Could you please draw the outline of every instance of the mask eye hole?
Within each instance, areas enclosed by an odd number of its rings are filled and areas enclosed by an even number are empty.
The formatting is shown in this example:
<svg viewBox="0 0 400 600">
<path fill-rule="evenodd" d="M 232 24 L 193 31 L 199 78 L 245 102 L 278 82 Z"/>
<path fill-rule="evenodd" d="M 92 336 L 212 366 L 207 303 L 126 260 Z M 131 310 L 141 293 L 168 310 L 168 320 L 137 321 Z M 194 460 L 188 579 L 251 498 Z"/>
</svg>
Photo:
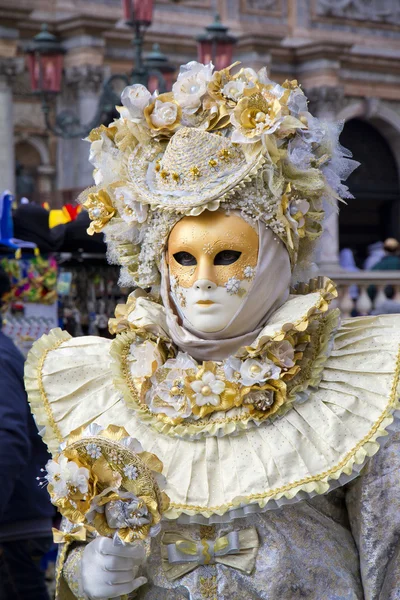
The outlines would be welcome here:
<svg viewBox="0 0 400 600">
<path fill-rule="evenodd" d="M 225 250 L 220 252 L 215 256 L 214 261 L 214 265 L 229 265 L 234 263 L 240 258 L 241 254 L 241 252 L 232 250 Z"/>
<path fill-rule="evenodd" d="M 187 252 L 183 251 L 176 253 L 173 256 L 177 263 L 183 266 L 193 266 L 197 264 L 195 257 L 191 254 Z"/>
</svg>

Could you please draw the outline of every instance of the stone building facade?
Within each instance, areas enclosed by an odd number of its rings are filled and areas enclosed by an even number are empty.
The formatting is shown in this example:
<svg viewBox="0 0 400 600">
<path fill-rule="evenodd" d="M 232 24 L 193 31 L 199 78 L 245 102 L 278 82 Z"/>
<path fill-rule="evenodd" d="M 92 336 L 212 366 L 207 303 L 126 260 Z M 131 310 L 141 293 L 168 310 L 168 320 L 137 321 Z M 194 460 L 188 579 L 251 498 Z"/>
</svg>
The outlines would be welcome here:
<svg viewBox="0 0 400 600">
<path fill-rule="evenodd" d="M 294 78 L 299 80 L 309 97 L 312 112 L 325 119 L 345 121 L 343 143 L 352 149 L 356 159 L 367 165 L 349 184 L 358 199 L 344 208 L 339 219 L 335 207 L 328 207 L 328 231 L 321 249 L 321 261 L 333 268 L 337 264 L 339 243 L 349 245 L 353 239 L 357 250 L 388 235 L 400 235 L 400 196 L 398 175 L 400 167 L 400 3 L 396 0 L 192 0 L 156 0 L 153 23 L 146 34 L 145 50 L 149 51 L 154 41 L 176 66 L 197 57 L 195 37 L 213 20 L 214 13 L 219 13 L 223 22 L 238 39 L 233 58 L 256 68 L 268 65 L 272 79 L 279 81 Z M 0 188 L 9 188 L 21 195 L 31 194 L 37 200 L 50 200 L 54 204 L 72 200 L 77 192 L 91 183 L 91 168 L 87 161 L 88 147 L 83 141 L 58 139 L 46 130 L 39 99 L 31 95 L 23 50 L 44 21 L 61 40 L 66 51 L 64 62 L 63 91 L 53 102 L 55 111 L 67 106 L 78 114 L 82 122 L 89 122 L 93 116 L 102 82 L 110 73 L 128 73 L 133 65 L 131 30 L 122 22 L 121 0 L 20 0 L 16 3 L 0 0 Z"/>
</svg>

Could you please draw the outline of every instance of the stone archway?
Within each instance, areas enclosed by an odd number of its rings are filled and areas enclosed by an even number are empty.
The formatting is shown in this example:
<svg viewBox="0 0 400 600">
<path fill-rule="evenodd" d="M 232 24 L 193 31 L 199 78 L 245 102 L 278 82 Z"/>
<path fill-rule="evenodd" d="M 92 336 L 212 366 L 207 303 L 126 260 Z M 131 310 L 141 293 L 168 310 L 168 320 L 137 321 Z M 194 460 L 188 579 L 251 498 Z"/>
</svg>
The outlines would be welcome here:
<svg viewBox="0 0 400 600">
<path fill-rule="evenodd" d="M 54 188 L 54 178 L 55 168 L 51 165 L 49 151 L 46 143 L 40 136 L 31 136 L 21 135 L 16 138 L 15 143 L 16 177 L 16 195 L 18 200 L 25 195 L 29 200 L 42 203 L 51 201 L 51 193 Z"/>
<path fill-rule="evenodd" d="M 367 246 L 378 241 L 382 241 L 387 237 L 400 237 L 400 115 L 379 100 L 372 98 L 353 103 L 339 113 L 338 118 L 346 121 L 340 139 L 341 143 L 352 151 L 354 159 L 362 163 L 348 179 L 347 183 L 355 198 L 348 201 L 347 205 L 341 205 L 339 216 L 339 247 L 351 247 L 355 252 L 360 267 L 367 253 Z"/>
</svg>

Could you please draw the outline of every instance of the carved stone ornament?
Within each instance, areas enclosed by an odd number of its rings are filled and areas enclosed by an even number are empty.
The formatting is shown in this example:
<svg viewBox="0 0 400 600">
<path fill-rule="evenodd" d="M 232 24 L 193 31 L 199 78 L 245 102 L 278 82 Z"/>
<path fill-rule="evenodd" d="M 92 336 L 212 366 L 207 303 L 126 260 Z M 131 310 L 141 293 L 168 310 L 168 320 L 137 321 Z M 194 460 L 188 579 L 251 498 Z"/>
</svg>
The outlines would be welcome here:
<svg viewBox="0 0 400 600">
<path fill-rule="evenodd" d="M 309 101 L 309 111 L 321 118 L 328 116 L 336 116 L 344 106 L 344 91 L 342 86 L 321 86 L 320 87 L 310 88 L 306 90 Z"/>
<path fill-rule="evenodd" d="M 281 13 L 282 9 L 282 0 L 242 0 L 241 7 L 241 13 L 266 14 L 272 14 Z"/>
<path fill-rule="evenodd" d="M 0 57 L 0 77 L 5 78 L 9 84 L 19 74 L 23 72 L 24 67 L 24 63 L 23 59 L 14 57 Z"/>
<path fill-rule="evenodd" d="M 84 91 L 92 91 L 97 92 L 103 81 L 104 75 L 104 67 L 99 65 L 88 65 L 74 66 L 66 69 L 65 74 L 65 82 L 67 86 L 75 90 Z"/>
<path fill-rule="evenodd" d="M 330 16 L 343 18 L 370 21 L 382 23 L 400 23 L 400 4 L 398 0 L 317 0 L 317 14 L 321 16 Z"/>
</svg>

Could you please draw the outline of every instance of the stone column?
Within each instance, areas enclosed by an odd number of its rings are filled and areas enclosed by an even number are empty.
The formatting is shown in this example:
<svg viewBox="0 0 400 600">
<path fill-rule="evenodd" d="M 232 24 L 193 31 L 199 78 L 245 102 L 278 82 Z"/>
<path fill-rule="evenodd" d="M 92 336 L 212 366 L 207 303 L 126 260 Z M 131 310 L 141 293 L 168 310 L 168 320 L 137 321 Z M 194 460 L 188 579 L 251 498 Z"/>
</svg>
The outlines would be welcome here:
<svg viewBox="0 0 400 600">
<path fill-rule="evenodd" d="M 325 214 L 324 225 L 324 231 L 317 245 L 316 258 L 319 268 L 322 274 L 333 274 L 341 270 L 339 262 L 339 209 L 337 201 L 334 204 L 326 202 L 324 205 Z M 309 100 L 309 111 L 315 116 L 325 121 L 335 121 L 339 112 L 343 106 L 344 98 L 344 91 L 342 87 L 338 86 L 322 86 L 317 88 L 313 88 L 306 90 L 306 94 Z"/>
<path fill-rule="evenodd" d="M 16 58 L 4 57 L 0 57 L 0 193 L 7 189 L 15 194 L 15 163 L 14 140 L 13 105 L 12 90 L 11 83 L 14 76 L 20 72 L 22 68 L 20 60 Z"/>
<path fill-rule="evenodd" d="M 103 66 L 83 65 L 66 69 L 65 76 L 65 84 L 66 88 L 64 96 L 60 103 L 58 110 L 67 108 L 76 114 L 82 125 L 90 123 L 95 115 L 98 103 L 100 89 L 103 79 Z M 89 144 L 80 138 L 66 139 L 60 138 L 58 146 L 59 184 L 60 189 L 82 189 L 93 184 L 93 166 L 88 162 L 89 150 Z"/>
</svg>

